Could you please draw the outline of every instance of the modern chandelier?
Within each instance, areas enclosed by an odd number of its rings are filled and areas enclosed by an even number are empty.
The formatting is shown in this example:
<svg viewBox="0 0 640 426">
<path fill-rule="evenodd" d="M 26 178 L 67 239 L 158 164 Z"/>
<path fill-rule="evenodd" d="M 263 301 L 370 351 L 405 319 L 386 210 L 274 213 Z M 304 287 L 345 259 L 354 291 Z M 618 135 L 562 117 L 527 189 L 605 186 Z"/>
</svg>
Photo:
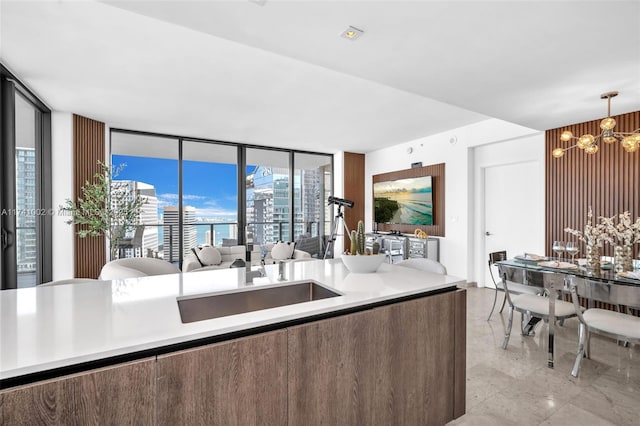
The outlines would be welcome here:
<svg viewBox="0 0 640 426">
<path fill-rule="evenodd" d="M 564 142 L 575 141 L 574 145 L 567 148 L 555 148 L 552 152 L 552 156 L 556 158 L 562 157 L 567 151 L 576 147 L 583 150 L 588 154 L 595 154 L 599 149 L 598 145 L 600 141 L 610 144 L 619 141 L 624 149 L 630 153 L 634 153 L 640 149 L 640 128 L 630 132 L 618 132 L 614 131 L 616 123 L 615 119 L 611 117 L 611 99 L 619 94 L 616 90 L 600 95 L 601 99 L 607 99 L 608 105 L 608 112 L 607 117 L 600 122 L 601 133 L 596 136 L 589 134 L 585 134 L 579 137 L 574 136 L 571 131 L 567 130 L 561 133 L 560 140 Z"/>
</svg>

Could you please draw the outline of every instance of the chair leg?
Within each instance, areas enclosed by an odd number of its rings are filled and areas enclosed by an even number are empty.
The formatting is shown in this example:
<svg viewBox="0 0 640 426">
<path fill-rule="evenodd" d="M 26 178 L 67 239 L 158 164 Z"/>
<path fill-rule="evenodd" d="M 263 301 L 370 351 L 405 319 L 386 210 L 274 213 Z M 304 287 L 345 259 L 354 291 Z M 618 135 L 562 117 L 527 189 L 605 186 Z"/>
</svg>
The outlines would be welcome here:
<svg viewBox="0 0 640 426">
<path fill-rule="evenodd" d="M 528 323 L 529 319 L 529 314 L 527 313 L 522 313 L 521 316 L 521 324 L 520 322 L 521 335 L 525 335 L 525 325 Z"/>
<path fill-rule="evenodd" d="M 509 309 L 508 320 L 506 329 L 505 334 L 504 342 L 503 343 L 502 348 L 505 349 L 507 348 L 511 332 L 513 319 L 513 314 L 514 310 L 512 306 L 510 306 Z"/>
<path fill-rule="evenodd" d="M 586 326 L 582 323 L 579 323 L 579 343 L 577 355 L 574 364 L 571 374 L 573 377 L 577 377 L 582 359 L 585 355 Z"/>
<path fill-rule="evenodd" d="M 506 291 L 503 291 L 504 295 L 503 294 L 503 299 L 501 307 L 499 311 L 499 313 L 502 313 L 505 306 L 506 300 Z"/>
<path fill-rule="evenodd" d="M 497 296 L 498 290 L 496 286 L 494 293 L 494 299 L 492 307 L 488 317 L 487 320 L 488 321 L 490 320 L 493 312 L 494 311 L 497 299 Z"/>
<path fill-rule="evenodd" d="M 586 343 L 585 350 L 585 357 L 589 359 L 591 354 L 590 345 L 591 334 L 587 326 L 585 326 Z"/>
</svg>

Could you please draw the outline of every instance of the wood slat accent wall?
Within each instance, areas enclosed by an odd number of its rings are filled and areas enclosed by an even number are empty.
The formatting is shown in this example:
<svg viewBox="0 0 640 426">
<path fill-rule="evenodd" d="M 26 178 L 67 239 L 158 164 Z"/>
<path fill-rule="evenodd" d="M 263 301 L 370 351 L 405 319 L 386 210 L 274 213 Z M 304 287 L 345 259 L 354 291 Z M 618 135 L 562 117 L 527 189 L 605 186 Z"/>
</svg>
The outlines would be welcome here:
<svg viewBox="0 0 640 426">
<path fill-rule="evenodd" d="M 105 162 L 105 124 L 91 119 L 73 114 L 73 156 L 74 178 L 74 199 L 81 195 L 81 188 L 87 180 L 91 182 L 95 173 L 100 172 L 98 161 Z M 102 267 L 106 262 L 105 238 L 103 236 L 80 238 L 76 234 L 74 238 L 75 253 L 74 260 L 74 271 L 75 277 L 90 278 L 97 278 Z"/>
<path fill-rule="evenodd" d="M 423 230 L 431 236 L 445 236 L 445 163 L 441 163 L 417 168 L 413 168 L 381 174 L 373 176 L 373 183 L 409 178 L 428 176 L 432 176 L 432 182 L 433 192 L 432 196 L 434 201 L 433 220 L 434 225 L 430 226 L 378 224 L 378 231 L 390 231 L 394 230 L 410 234 L 414 233 L 415 229 L 419 228 Z M 372 212 L 373 218 L 376 214 Z M 373 193 L 369 195 L 373 198 Z"/>
<path fill-rule="evenodd" d="M 569 147 L 572 143 L 559 141 L 560 134 L 565 130 L 569 130 L 578 136 L 588 133 L 595 135 L 600 133 L 600 119 L 545 131 L 546 147 L 545 151 L 546 173 L 546 255 L 552 255 L 551 247 L 555 239 L 571 240 L 572 236 L 563 230 L 567 227 L 582 230 L 585 226 L 589 205 L 593 210 L 594 216 L 613 216 L 628 210 L 634 219 L 640 215 L 640 152 L 627 153 L 618 142 L 612 144 L 600 143 L 599 151 L 592 156 L 577 148 L 567 151 L 564 157 L 557 159 L 551 156 L 552 150 L 557 147 Z M 615 130 L 621 132 L 629 132 L 640 128 L 640 111 L 614 116 L 617 123 Z M 612 249 L 606 244 L 603 255 L 612 255 Z M 581 248 L 580 257 L 585 255 L 584 243 Z"/>
<path fill-rule="evenodd" d="M 344 178 L 343 187 L 343 198 L 354 202 L 353 208 L 344 208 L 344 220 L 350 230 L 356 229 L 359 220 L 364 220 L 365 164 L 365 155 L 356 153 L 345 152 L 344 157 L 343 174 Z M 344 249 L 350 247 L 350 240 L 345 234 L 344 239 Z M 338 229 L 339 235 L 344 229 Z M 337 253 L 333 254 L 337 257 Z"/>
</svg>

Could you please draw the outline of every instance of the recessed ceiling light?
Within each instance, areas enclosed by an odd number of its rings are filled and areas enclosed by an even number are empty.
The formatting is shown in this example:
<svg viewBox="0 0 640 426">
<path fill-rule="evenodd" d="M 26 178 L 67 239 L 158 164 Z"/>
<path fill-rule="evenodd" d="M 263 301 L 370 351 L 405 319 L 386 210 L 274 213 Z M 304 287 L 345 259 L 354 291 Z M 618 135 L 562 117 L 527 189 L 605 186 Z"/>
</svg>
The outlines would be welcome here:
<svg viewBox="0 0 640 426">
<path fill-rule="evenodd" d="M 351 26 L 348 27 L 348 28 L 341 33 L 341 37 L 354 41 L 356 40 L 363 35 L 364 31 L 355 27 Z"/>
</svg>

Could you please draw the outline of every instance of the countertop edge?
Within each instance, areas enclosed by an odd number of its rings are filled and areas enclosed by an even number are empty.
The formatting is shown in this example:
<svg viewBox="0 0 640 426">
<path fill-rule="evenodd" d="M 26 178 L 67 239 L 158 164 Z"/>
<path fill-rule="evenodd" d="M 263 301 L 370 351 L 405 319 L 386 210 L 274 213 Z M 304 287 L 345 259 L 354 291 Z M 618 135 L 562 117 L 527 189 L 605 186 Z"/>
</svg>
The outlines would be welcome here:
<svg viewBox="0 0 640 426">
<path fill-rule="evenodd" d="M 27 380 L 23 383 L 12 384 L 8 382 L 17 381 L 24 377 L 38 375 L 46 375 L 50 372 L 52 377 L 58 377 L 67 374 L 75 373 L 141 359 L 146 357 L 155 356 L 162 352 L 166 353 L 181 350 L 181 348 L 163 351 L 163 348 L 185 345 L 193 343 L 192 347 L 210 344 L 206 341 L 221 337 L 219 341 L 232 340 L 240 334 L 250 335 L 265 332 L 265 327 L 274 329 L 285 328 L 292 322 L 306 322 L 322 316 L 342 315 L 351 311 L 365 310 L 369 307 L 374 307 L 394 303 L 398 301 L 424 296 L 444 290 L 458 288 L 467 281 L 460 279 L 459 281 L 444 283 L 426 288 L 402 292 L 392 295 L 374 297 L 364 300 L 356 300 L 345 303 L 338 308 L 334 307 L 323 307 L 299 313 L 286 314 L 244 324 L 181 336 L 174 338 L 126 346 L 115 349 L 62 359 L 0 372 L 0 390 L 48 378 L 46 377 Z M 72 369 L 88 364 L 105 364 L 103 365 L 89 366 L 74 371 L 55 373 L 60 370 Z M 278 328 L 279 323 L 284 326 Z"/>
</svg>

